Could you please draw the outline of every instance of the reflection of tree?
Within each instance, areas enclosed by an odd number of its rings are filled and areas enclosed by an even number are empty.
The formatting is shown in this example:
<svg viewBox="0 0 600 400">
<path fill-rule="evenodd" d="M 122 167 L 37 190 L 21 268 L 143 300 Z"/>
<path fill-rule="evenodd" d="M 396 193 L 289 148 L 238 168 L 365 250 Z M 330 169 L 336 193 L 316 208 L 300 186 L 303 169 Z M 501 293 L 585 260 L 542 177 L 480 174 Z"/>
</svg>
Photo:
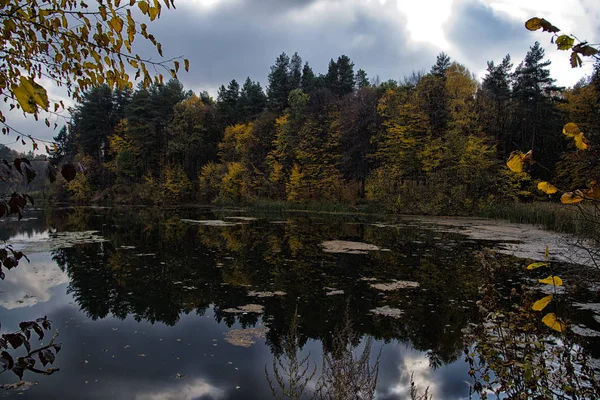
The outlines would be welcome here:
<svg viewBox="0 0 600 400">
<path fill-rule="evenodd" d="M 309 354 L 304 357 L 300 357 L 299 353 L 300 345 L 298 341 L 298 322 L 297 311 L 292 315 L 289 331 L 287 336 L 283 337 L 279 347 L 283 350 L 274 356 L 272 363 L 272 378 L 265 364 L 265 374 L 274 399 L 300 399 L 303 397 L 313 399 L 317 396 L 315 392 L 311 397 L 306 392 L 307 387 L 316 374 L 316 365 L 311 365 Z"/>
<path fill-rule="evenodd" d="M 362 352 L 359 357 L 354 356 L 358 346 L 353 343 L 352 337 L 358 333 L 352 329 L 352 324 L 347 314 L 343 325 L 335 330 L 331 340 L 332 345 L 329 349 L 325 343 L 323 347 L 323 364 L 319 394 L 320 399 L 337 400 L 354 398 L 363 399 L 374 399 L 379 369 L 379 363 L 380 353 L 377 357 L 375 364 L 371 365 L 371 351 L 373 338 L 369 336 L 364 342 Z"/>
<path fill-rule="evenodd" d="M 304 323 L 298 327 L 298 343 L 301 347 L 309 339 L 320 340 L 333 349 L 330 332 L 344 323 L 344 313 L 339 311 L 347 307 L 355 335 L 348 339 L 355 347 L 366 334 L 377 340 L 398 340 L 411 343 L 418 350 L 427 351 L 433 367 L 456 360 L 462 349 L 461 331 L 475 315 L 470 301 L 476 297 L 478 282 L 471 253 L 478 245 L 461 242 L 448 235 L 421 230 L 414 227 L 382 228 L 360 223 L 349 224 L 339 219 L 289 218 L 286 224 L 272 224 L 262 221 L 226 226 L 209 226 L 187 223 L 173 216 L 171 211 L 145 209 L 134 212 L 114 209 L 104 211 L 88 210 L 88 215 L 78 213 L 76 220 L 87 223 L 79 229 L 100 230 L 108 242 L 82 245 L 54 252 L 53 257 L 71 277 L 70 290 L 79 305 L 93 318 L 102 318 L 109 314 L 122 318 L 132 314 L 136 319 L 175 325 L 181 313 L 202 313 L 212 305 L 216 320 L 230 326 L 237 322 L 246 327 L 255 325 L 261 318 L 258 314 L 232 314 L 223 311 L 251 303 L 264 305 L 263 320 L 268 327 L 267 342 L 275 354 L 282 353 L 281 338 L 287 337 L 296 308 Z M 357 255 L 324 253 L 319 243 L 333 238 L 370 242 L 393 251 Z M 392 279 L 417 280 L 421 288 L 382 293 L 371 288 L 365 277 L 388 281 Z M 405 311 L 401 320 L 371 314 L 370 310 L 385 304 Z M 249 286 L 254 291 L 283 291 L 288 295 L 262 298 L 248 297 Z M 343 295 L 327 296 L 325 287 L 344 291 Z"/>
<path fill-rule="evenodd" d="M 357 332 L 353 330 L 351 322 L 346 311 L 343 325 L 335 329 L 329 338 L 330 348 L 324 341 L 323 348 L 323 359 L 320 377 L 316 381 L 314 390 L 307 389 L 315 376 L 317 371 L 316 365 L 310 363 L 310 353 L 302 358 L 299 353 L 301 348 L 298 338 L 298 319 L 296 311 L 292 317 L 287 336 L 283 338 L 280 347 L 284 350 L 280 353 L 275 354 L 272 363 L 272 376 L 265 365 L 265 374 L 274 398 L 279 399 L 301 399 L 301 398 L 330 400 L 361 399 L 374 399 L 379 369 L 379 355 L 373 365 L 371 365 L 371 351 L 373 338 L 369 337 L 364 341 L 362 353 L 356 358 L 355 353 L 361 342 Z M 354 344 L 356 339 L 358 337 L 358 344 Z"/>
</svg>

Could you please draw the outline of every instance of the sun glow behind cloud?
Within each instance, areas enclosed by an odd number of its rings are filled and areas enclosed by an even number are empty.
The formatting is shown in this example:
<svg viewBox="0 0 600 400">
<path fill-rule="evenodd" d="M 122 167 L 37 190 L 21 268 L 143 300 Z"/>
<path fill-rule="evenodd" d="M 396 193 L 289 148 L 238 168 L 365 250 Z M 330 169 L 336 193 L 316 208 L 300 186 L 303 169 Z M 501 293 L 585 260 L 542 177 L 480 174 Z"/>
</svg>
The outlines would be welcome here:
<svg viewBox="0 0 600 400">
<path fill-rule="evenodd" d="M 400 13 L 406 17 L 406 27 L 409 33 L 411 39 L 417 42 L 427 42 L 436 46 L 444 50 L 448 50 L 450 45 L 444 33 L 444 25 L 451 16 L 454 0 L 448 0 L 443 1 L 435 0 L 421 0 L 417 1 L 409 0 L 397 0 L 397 7 Z"/>
</svg>

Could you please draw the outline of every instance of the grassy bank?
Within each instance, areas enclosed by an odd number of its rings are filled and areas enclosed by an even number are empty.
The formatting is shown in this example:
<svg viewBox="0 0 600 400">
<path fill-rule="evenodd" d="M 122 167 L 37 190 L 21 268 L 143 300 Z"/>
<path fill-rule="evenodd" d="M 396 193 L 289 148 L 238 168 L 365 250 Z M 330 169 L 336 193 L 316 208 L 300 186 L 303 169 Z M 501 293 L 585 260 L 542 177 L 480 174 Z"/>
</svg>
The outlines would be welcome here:
<svg viewBox="0 0 600 400">
<path fill-rule="evenodd" d="M 564 205 L 556 203 L 540 202 L 522 203 L 500 204 L 495 205 L 481 212 L 479 216 L 489 218 L 506 220 L 510 222 L 531 224 L 540 226 L 546 229 L 558 232 L 570 233 L 583 237 L 600 237 L 600 217 L 592 207 L 584 207 L 581 209 L 574 205 Z"/>
</svg>

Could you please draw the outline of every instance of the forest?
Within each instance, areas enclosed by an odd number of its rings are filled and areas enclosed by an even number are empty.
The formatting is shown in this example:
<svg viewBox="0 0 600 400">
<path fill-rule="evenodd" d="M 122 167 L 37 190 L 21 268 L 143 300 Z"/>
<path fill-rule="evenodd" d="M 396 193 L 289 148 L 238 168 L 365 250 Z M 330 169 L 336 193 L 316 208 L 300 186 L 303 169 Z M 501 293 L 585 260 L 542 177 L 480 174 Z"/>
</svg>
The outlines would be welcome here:
<svg viewBox="0 0 600 400">
<path fill-rule="evenodd" d="M 257 202 L 336 203 L 354 206 L 374 204 L 388 212 L 431 214 L 475 214 L 498 202 L 529 202 L 548 198 L 536 188 L 539 180 L 548 180 L 567 189 L 586 186 L 590 180 L 600 179 L 597 151 L 580 151 L 560 132 L 565 122 L 575 121 L 593 145 L 600 140 L 600 63 L 596 63 L 593 75 L 582 79 L 570 89 L 556 86 L 541 44 L 536 42 L 516 67 L 509 56 L 488 62 L 486 75 L 479 81 L 465 66 L 440 53 L 429 71 L 416 71 L 397 81 L 371 78 L 344 55 L 330 61 L 326 74 L 318 74 L 296 53 L 290 57 L 283 52 L 271 66 L 266 89 L 249 77 L 242 85 L 234 80 L 220 87 L 215 101 L 205 90 L 196 94 L 174 79 L 133 90 L 112 90 L 105 84 L 85 92 L 80 102 L 72 109 L 70 123 L 59 130 L 50 153 L 51 160 L 72 163 L 81 172 L 69 183 L 59 176 L 59 184 L 45 187 L 42 179 L 35 189 L 48 190 L 53 198 L 60 201 L 151 204 L 199 202 L 205 204 L 252 204 Z M 536 162 L 521 173 L 510 173 L 505 163 L 512 152 L 532 149 Z"/>
</svg>

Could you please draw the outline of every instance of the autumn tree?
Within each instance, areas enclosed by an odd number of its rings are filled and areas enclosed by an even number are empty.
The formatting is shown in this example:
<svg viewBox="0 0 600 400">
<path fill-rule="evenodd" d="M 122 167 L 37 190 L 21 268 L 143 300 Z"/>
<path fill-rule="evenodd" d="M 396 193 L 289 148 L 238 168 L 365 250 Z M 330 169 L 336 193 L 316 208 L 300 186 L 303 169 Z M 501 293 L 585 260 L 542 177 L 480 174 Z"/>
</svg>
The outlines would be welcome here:
<svg viewBox="0 0 600 400">
<path fill-rule="evenodd" d="M 150 66 L 163 68 L 175 77 L 181 62 L 171 60 L 156 62 L 133 52 L 134 43 L 141 37 L 151 43 L 162 57 L 162 46 L 147 29 L 147 25 L 134 20 L 132 12 L 134 7 L 152 22 L 159 17 L 163 6 L 157 1 L 151 4 L 145 1 L 133 1 L 126 5 L 121 6 L 118 1 L 98 2 L 94 7 L 74 0 L 40 2 L 36 0 L 11 0 L 0 5 L 0 18 L 4 33 L 1 39 L 0 93 L 10 102 L 11 106 L 37 117 L 40 110 L 55 111 L 65 107 L 60 101 L 50 104 L 46 89 L 38 83 L 43 77 L 66 89 L 69 96 L 79 101 L 84 92 L 96 86 L 107 84 L 109 88 L 124 89 L 131 86 L 129 71 L 133 69 L 146 87 L 153 82 L 162 82 L 162 74 L 153 77 L 148 70 Z M 0 113 L 0 121 L 4 126 L 5 135 L 10 129 L 6 117 Z M 174 7 L 172 0 L 164 2 L 168 8 Z M 188 61 L 184 59 L 185 69 L 189 67 Z"/>
<path fill-rule="evenodd" d="M 181 165 L 188 178 L 195 181 L 199 169 L 207 163 L 216 160 L 217 146 L 221 138 L 217 133 L 215 117 L 216 112 L 214 106 L 204 104 L 201 99 L 194 95 L 174 106 L 174 116 L 167 129 L 168 134 L 167 151 L 167 163 L 174 165 Z"/>
</svg>

